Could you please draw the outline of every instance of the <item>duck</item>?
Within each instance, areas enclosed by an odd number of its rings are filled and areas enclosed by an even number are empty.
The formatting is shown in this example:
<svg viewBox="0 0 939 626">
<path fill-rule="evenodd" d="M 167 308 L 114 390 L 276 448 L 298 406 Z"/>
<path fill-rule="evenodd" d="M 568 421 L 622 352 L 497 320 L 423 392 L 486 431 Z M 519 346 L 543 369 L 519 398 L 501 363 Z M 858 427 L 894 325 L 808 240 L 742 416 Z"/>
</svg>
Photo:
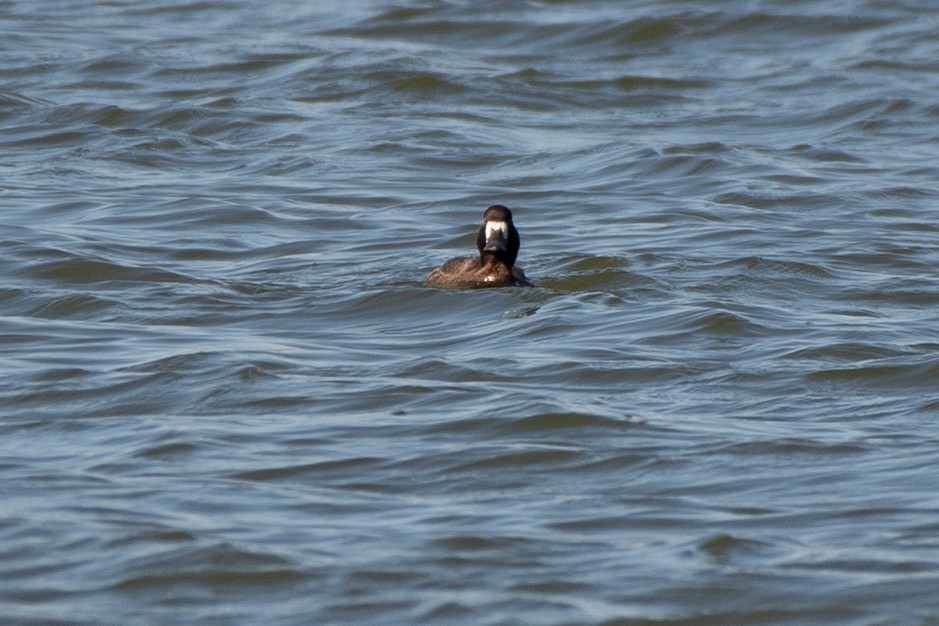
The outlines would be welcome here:
<svg viewBox="0 0 939 626">
<path fill-rule="evenodd" d="M 533 286 L 522 270 L 515 265 L 520 247 L 520 236 L 513 222 L 512 212 L 506 206 L 496 204 L 488 207 L 483 215 L 482 225 L 479 229 L 476 242 L 479 255 L 452 258 L 430 272 L 426 282 L 433 286 L 459 288 L 474 288 L 516 286 Z"/>
</svg>

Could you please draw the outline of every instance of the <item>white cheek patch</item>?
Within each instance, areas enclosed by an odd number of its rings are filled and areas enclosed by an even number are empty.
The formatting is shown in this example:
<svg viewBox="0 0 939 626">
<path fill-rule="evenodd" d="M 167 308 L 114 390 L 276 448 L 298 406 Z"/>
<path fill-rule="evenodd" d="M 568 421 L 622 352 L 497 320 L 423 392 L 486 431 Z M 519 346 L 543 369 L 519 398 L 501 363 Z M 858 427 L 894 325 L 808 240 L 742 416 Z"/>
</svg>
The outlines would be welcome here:
<svg viewBox="0 0 939 626">
<path fill-rule="evenodd" d="M 486 224 L 486 238 L 489 239 L 494 231 L 501 231 L 503 238 L 508 239 L 508 228 L 506 222 L 500 221 L 488 221 Z"/>
</svg>

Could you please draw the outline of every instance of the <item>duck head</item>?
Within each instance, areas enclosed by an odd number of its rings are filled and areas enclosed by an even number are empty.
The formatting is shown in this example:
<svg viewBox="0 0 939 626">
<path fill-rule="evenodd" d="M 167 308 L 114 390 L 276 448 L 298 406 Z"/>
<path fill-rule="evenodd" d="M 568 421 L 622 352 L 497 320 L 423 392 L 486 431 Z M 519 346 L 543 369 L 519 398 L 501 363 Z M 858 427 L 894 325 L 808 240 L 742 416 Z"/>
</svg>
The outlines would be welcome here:
<svg viewBox="0 0 939 626">
<path fill-rule="evenodd" d="M 492 205 L 485 211 L 482 224 L 477 235 L 477 247 L 480 253 L 480 259 L 484 265 L 494 260 L 498 260 L 510 268 L 514 265 L 520 246 L 520 237 L 513 223 L 511 210 L 502 205 Z"/>
</svg>

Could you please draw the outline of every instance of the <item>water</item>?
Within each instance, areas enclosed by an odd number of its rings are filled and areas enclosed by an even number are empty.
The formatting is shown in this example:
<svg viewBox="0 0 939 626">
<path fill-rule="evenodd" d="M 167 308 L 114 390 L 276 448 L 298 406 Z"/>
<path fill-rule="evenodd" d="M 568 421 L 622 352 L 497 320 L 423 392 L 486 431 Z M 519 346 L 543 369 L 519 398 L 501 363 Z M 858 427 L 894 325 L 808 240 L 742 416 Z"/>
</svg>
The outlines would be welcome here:
<svg viewBox="0 0 939 626">
<path fill-rule="evenodd" d="M 913 1 L 564 2 L 143 2 L 0 2 L 0 398 L 0 624 L 445 624 L 870 625 L 939 623 L 939 425 L 938 227 L 939 175 L 939 8 Z M 434 265 L 471 250 L 482 210 L 494 202 L 511 206 L 523 238 L 520 262 L 536 288 L 463 291 L 432 289 L 421 282 Z"/>
</svg>

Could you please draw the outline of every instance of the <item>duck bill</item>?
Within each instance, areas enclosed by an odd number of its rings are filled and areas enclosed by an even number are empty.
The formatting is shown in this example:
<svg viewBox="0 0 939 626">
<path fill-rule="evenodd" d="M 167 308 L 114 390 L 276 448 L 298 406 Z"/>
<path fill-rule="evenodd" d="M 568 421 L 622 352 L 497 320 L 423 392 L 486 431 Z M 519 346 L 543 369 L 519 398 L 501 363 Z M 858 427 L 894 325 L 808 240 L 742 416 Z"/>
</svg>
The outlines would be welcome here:
<svg viewBox="0 0 939 626">
<path fill-rule="evenodd" d="M 483 248 L 483 252 L 490 252 L 495 253 L 507 251 L 507 242 L 503 228 L 494 228 L 490 225 L 486 230 L 486 234 L 485 243 Z"/>
</svg>

